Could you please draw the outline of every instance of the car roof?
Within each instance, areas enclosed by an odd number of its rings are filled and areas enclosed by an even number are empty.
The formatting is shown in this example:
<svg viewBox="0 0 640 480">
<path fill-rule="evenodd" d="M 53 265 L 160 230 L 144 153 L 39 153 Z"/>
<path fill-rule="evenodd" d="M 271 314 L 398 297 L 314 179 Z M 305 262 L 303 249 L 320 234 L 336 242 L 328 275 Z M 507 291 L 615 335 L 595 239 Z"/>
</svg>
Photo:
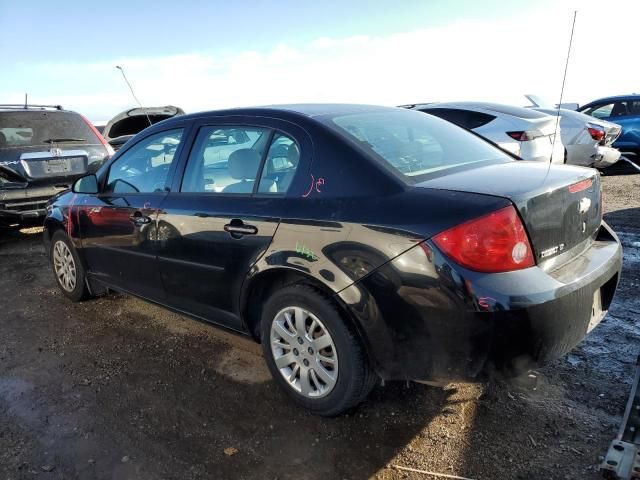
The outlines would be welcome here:
<svg viewBox="0 0 640 480">
<path fill-rule="evenodd" d="M 283 114 L 295 115 L 309 118 L 334 115 L 344 115 L 378 111 L 391 111 L 396 110 L 396 107 L 354 104 L 312 104 L 292 104 L 272 105 L 248 107 L 242 107 L 218 110 L 203 111 L 180 116 L 161 122 L 164 124 L 175 121 L 181 121 L 212 116 L 265 116 Z"/>
<path fill-rule="evenodd" d="M 44 111 L 49 112 L 65 112 L 76 113 L 69 110 L 64 109 L 61 105 L 28 105 L 26 106 L 18 104 L 0 104 L 0 112 L 40 112 Z"/>
<path fill-rule="evenodd" d="M 640 94 L 633 93 L 635 94 L 622 95 L 603 97 L 592 101 L 588 103 L 581 107 L 582 108 L 585 106 L 597 103 L 605 102 L 610 101 L 627 100 L 629 99 L 636 100 L 640 99 Z"/>
</svg>

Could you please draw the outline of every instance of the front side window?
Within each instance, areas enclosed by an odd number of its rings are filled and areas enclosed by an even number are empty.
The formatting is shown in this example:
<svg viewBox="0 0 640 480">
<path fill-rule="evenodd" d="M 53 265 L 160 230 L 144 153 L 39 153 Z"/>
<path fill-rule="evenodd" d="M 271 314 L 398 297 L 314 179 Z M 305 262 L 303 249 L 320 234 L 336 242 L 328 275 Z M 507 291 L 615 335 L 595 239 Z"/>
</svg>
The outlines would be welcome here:
<svg viewBox="0 0 640 480">
<path fill-rule="evenodd" d="M 412 177 L 417 177 L 452 168 L 481 162 L 496 161 L 511 161 L 510 157 L 496 147 L 450 123 L 418 111 L 399 109 L 321 118 L 321 120 L 340 135 L 356 143 L 362 150 L 410 183 Z"/>
<path fill-rule="evenodd" d="M 107 182 L 106 191 L 114 193 L 149 193 L 163 191 L 167 183 L 169 171 L 182 137 L 183 129 L 175 129 L 153 135 L 139 142 L 117 159 L 110 168 Z"/>
<path fill-rule="evenodd" d="M 244 193 L 249 194 L 253 192 L 254 186 L 271 133 L 269 129 L 257 127 L 213 126 L 202 127 L 197 137 L 188 161 L 181 188 L 181 192 L 234 193 Z M 275 189 L 274 185 L 269 186 Z"/>
</svg>

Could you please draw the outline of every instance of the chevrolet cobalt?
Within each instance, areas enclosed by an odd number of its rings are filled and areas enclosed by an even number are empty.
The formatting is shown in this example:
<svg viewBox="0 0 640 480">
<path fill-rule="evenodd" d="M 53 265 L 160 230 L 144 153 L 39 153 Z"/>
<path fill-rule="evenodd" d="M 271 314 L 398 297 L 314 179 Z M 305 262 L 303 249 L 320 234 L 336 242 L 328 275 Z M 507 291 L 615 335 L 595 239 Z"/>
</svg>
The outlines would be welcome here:
<svg viewBox="0 0 640 480">
<path fill-rule="evenodd" d="M 265 359 L 276 382 L 299 404 L 320 415 L 337 415 L 362 401 L 380 378 L 440 382 L 483 379 L 491 371 L 517 374 L 567 353 L 603 318 L 613 298 L 621 266 L 620 241 L 602 219 L 600 180 L 597 170 L 516 160 L 480 137 L 440 118 L 405 109 L 352 105 L 299 105 L 226 110 L 179 116 L 149 127 L 134 137 L 94 174 L 80 178 L 71 189 L 48 202 L 44 236 L 56 280 L 63 294 L 75 302 L 111 290 L 125 292 L 185 314 L 250 336 L 262 344 Z"/>
</svg>

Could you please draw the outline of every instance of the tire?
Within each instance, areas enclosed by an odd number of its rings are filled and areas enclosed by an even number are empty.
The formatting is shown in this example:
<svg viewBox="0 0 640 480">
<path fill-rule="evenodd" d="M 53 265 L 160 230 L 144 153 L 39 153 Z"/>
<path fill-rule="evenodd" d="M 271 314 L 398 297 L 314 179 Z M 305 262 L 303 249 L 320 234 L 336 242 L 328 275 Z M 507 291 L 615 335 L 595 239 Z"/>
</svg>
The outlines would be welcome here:
<svg viewBox="0 0 640 480">
<path fill-rule="evenodd" d="M 335 416 L 357 405 L 369 395 L 378 378 L 370 367 L 365 350 L 354 330 L 344 319 L 335 303 L 328 297 L 307 284 L 292 284 L 284 287 L 272 293 L 265 303 L 261 321 L 261 335 L 263 352 L 269 369 L 276 383 L 297 403 L 315 414 L 323 416 Z M 299 330 L 299 318 L 304 320 L 304 331 Z M 307 380 L 303 382 L 303 374 Z"/>
<path fill-rule="evenodd" d="M 73 301 L 78 302 L 91 297 L 87 284 L 85 270 L 72 243 L 64 232 L 58 230 L 52 236 L 50 244 L 50 259 L 52 270 L 58 286 L 64 295 Z M 70 275 L 65 277 L 64 273 L 58 275 L 57 268 L 66 268 L 66 273 Z M 70 281 L 70 277 L 75 275 L 73 282 Z"/>
</svg>

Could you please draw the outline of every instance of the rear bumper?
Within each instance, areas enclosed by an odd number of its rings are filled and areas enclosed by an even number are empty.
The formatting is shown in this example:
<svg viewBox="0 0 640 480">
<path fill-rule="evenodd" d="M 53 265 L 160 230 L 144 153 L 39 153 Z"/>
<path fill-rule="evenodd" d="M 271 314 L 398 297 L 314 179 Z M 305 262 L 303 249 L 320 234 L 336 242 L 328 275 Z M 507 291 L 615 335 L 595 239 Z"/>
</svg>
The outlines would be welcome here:
<svg viewBox="0 0 640 480">
<path fill-rule="evenodd" d="M 64 190 L 66 187 L 45 186 L 47 187 L 31 187 L 24 189 L 12 189 L 0 190 L 0 223 L 5 224 L 9 224 L 22 223 L 31 220 L 35 220 L 44 217 L 46 213 L 46 205 L 49 199 L 53 196 Z"/>
<path fill-rule="evenodd" d="M 599 146 L 597 152 L 593 158 L 593 166 L 597 168 L 604 168 L 612 165 L 616 163 L 619 159 L 621 155 L 620 151 L 614 148 L 610 147 L 603 146 Z"/>
<path fill-rule="evenodd" d="M 341 296 L 350 306 L 366 338 L 374 365 L 382 378 L 442 381 L 473 380 L 495 371 L 510 375 L 543 365 L 570 351 L 604 315 L 611 302 L 617 285 L 622 259 L 621 246 L 615 234 L 603 223 L 598 239 L 589 249 L 555 271 L 546 272 L 539 266 L 515 272 L 488 275 L 467 271 L 451 264 L 432 246 L 433 255 L 432 262 L 428 262 L 420 248 L 410 250 L 359 282 L 357 291 L 346 289 Z M 595 292 L 600 292 L 602 314 L 592 315 Z M 425 266 L 419 271 L 410 266 L 415 264 L 420 261 Z"/>
</svg>

